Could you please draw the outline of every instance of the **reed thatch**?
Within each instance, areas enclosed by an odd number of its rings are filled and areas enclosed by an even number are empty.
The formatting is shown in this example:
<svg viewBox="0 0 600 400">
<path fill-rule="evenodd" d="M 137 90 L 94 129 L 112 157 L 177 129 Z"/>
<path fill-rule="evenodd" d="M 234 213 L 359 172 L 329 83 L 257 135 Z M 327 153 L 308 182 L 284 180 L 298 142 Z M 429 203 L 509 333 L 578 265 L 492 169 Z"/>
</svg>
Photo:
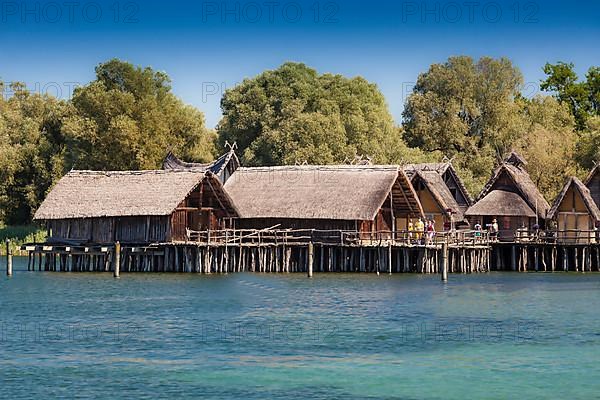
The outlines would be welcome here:
<svg viewBox="0 0 600 400">
<path fill-rule="evenodd" d="M 373 220 L 391 192 L 395 212 L 418 216 L 423 216 L 423 210 L 415 192 L 406 175 L 398 166 L 300 166 L 239 168 L 227 182 L 225 188 L 237 206 L 241 218 L 298 219 L 353 220 Z"/>
<path fill-rule="evenodd" d="M 535 218 L 536 214 L 520 195 L 514 192 L 502 190 L 493 190 L 468 209 L 465 215 L 470 217 L 485 216 L 493 216 L 526 217 Z"/>
<path fill-rule="evenodd" d="M 513 165 L 517 167 L 527 166 L 527 162 L 519 153 L 514 150 L 512 150 L 510 154 L 506 157 L 505 162 L 506 162 Z"/>
<path fill-rule="evenodd" d="M 584 181 L 584 184 L 587 186 L 596 176 L 600 171 L 600 163 L 595 163 L 594 167 L 592 169 L 589 173 Z"/>
<path fill-rule="evenodd" d="M 453 215 L 455 221 L 464 221 L 464 213 L 439 173 L 432 170 L 422 170 L 420 171 L 415 171 L 411 180 L 414 186 L 417 181 L 421 182 L 428 190 L 441 209 L 443 214 L 449 218 Z"/>
<path fill-rule="evenodd" d="M 163 162 L 162 169 L 167 170 L 187 170 L 204 172 L 205 171 L 209 171 L 217 175 L 221 174 L 226 167 L 231 163 L 233 164 L 233 170 L 237 169 L 240 165 L 239 159 L 235 153 L 235 148 L 233 147 L 214 161 L 210 163 L 202 163 L 186 162 L 181 160 L 170 151 Z"/>
<path fill-rule="evenodd" d="M 442 177 L 447 174 L 455 181 L 457 187 L 470 206 L 473 202 L 473 199 L 467 189 L 451 162 L 442 162 L 440 163 L 430 163 L 410 164 L 404 165 L 404 170 L 411 180 L 416 172 L 429 172 L 433 171 L 437 173 Z"/>
<path fill-rule="evenodd" d="M 199 185 L 204 181 L 212 188 L 225 209 L 233 216 L 237 215 L 234 205 L 218 178 L 212 172 L 176 171 L 156 170 L 158 171 L 123 171 L 109 172 L 87 171 L 72 171 L 66 175 L 56 184 L 35 214 L 34 220 L 43 220 L 103 217 L 145 216 L 167 216 L 174 212 L 180 203 Z"/>
<path fill-rule="evenodd" d="M 489 202 L 485 202 L 490 207 L 484 208 L 481 204 L 476 208 L 484 214 L 474 214 L 471 209 L 492 192 L 498 190 L 517 193 L 525 202 L 531 210 L 537 210 L 538 217 L 545 219 L 550 207 L 550 206 L 524 168 L 525 161 L 513 151 L 508 158 L 495 170 L 492 176 L 479 195 L 476 204 L 467 210 L 467 215 L 515 215 L 515 213 L 503 214 L 495 210 L 500 209 L 506 210 L 512 206 L 509 204 L 496 204 Z M 495 196 L 498 200 L 509 200 L 509 198 L 500 193 Z M 511 200 L 515 196 L 510 196 Z M 516 208 L 520 207 L 515 205 Z"/>
<path fill-rule="evenodd" d="M 600 163 L 596 163 L 588 175 L 584 182 L 585 186 L 589 189 L 592 198 L 597 205 L 600 205 Z"/>
<path fill-rule="evenodd" d="M 593 199 L 590 190 L 576 177 L 570 177 L 553 203 L 552 207 L 548 214 L 548 219 L 554 219 L 558 214 L 560 206 L 564 199 L 567 193 L 571 187 L 580 194 L 589 213 L 596 221 L 600 221 L 600 211 L 597 205 Z"/>
</svg>

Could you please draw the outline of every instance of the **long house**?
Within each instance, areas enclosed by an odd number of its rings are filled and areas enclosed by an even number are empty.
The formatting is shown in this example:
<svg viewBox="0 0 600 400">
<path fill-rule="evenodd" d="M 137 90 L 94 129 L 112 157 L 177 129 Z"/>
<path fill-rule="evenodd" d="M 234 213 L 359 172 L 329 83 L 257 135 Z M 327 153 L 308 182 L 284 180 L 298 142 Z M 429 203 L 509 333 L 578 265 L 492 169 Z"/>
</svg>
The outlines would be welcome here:
<svg viewBox="0 0 600 400">
<path fill-rule="evenodd" d="M 263 229 L 267 228 L 292 229 L 340 230 L 359 232 L 364 237 L 390 237 L 391 233 L 406 227 L 410 218 L 425 217 L 420 202 L 408 178 L 402 169 L 397 166 L 346 165 L 339 166 L 299 166 L 239 168 L 225 184 L 225 189 L 232 199 L 239 211 L 239 219 L 235 222 L 238 228 Z"/>
<path fill-rule="evenodd" d="M 156 170 L 152 171 L 116 171 L 110 172 L 88 171 L 71 171 L 56 184 L 35 214 L 34 220 L 44 224 L 48 230 L 50 242 L 71 244 L 100 243 L 142 243 L 185 241 L 189 230 L 222 229 L 231 226 L 231 220 L 238 216 L 237 210 L 218 177 L 210 171 L 173 171 Z"/>
</svg>

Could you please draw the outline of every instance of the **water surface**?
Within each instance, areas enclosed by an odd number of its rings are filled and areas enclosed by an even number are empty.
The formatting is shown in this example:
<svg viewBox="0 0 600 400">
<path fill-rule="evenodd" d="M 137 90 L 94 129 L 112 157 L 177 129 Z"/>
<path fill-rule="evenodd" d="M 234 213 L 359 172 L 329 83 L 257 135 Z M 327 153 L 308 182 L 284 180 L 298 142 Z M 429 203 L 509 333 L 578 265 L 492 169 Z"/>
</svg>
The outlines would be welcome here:
<svg viewBox="0 0 600 400">
<path fill-rule="evenodd" d="M 123 274 L 119 280 L 108 274 L 27 272 L 24 260 L 16 258 L 13 278 L 0 277 L 0 375 L 3 399 L 93 398 L 330 399 L 417 399 L 596 398 L 600 390 L 600 274 L 532 274 L 498 273 L 471 275 L 451 275 L 448 284 L 442 284 L 438 276 L 402 275 L 317 274 L 310 280 L 301 275 L 236 274 L 204 276 L 185 274 Z"/>
</svg>

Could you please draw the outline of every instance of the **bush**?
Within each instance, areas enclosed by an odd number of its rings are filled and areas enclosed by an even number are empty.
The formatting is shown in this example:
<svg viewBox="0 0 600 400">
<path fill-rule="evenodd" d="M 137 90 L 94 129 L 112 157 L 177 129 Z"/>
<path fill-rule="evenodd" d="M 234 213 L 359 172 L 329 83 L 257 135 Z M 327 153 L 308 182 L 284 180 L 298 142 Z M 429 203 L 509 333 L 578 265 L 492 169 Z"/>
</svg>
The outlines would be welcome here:
<svg viewBox="0 0 600 400">
<path fill-rule="evenodd" d="M 5 255 L 6 251 L 5 243 L 6 239 L 11 239 L 11 245 L 14 254 L 17 254 L 21 245 L 28 243 L 44 243 L 47 237 L 46 231 L 38 226 L 32 225 L 27 225 L 23 226 L 0 226 L 0 241 L 2 244 L 0 247 L 0 254 Z"/>
</svg>

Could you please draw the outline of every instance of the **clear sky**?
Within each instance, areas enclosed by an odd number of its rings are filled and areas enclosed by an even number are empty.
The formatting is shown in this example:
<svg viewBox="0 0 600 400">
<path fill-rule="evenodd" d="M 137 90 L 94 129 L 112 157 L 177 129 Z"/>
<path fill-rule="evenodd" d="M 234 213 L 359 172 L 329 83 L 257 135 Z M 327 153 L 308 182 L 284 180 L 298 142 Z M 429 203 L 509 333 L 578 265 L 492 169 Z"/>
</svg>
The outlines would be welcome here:
<svg viewBox="0 0 600 400">
<path fill-rule="evenodd" d="M 172 77 L 174 92 L 186 102 L 205 112 L 208 126 L 213 127 L 220 118 L 219 102 L 222 90 L 264 70 L 276 68 L 285 61 L 303 62 L 322 72 L 339 73 L 349 77 L 360 75 L 377 84 L 385 95 L 396 121 L 400 123 L 404 100 L 417 76 L 433 63 L 443 62 L 451 55 L 508 57 L 522 70 L 526 83 L 525 95 L 535 94 L 543 77 L 542 67 L 547 62 L 566 61 L 575 63 L 577 72 L 582 76 L 591 65 L 600 65 L 600 1 L 490 1 L 482 0 L 450 1 L 344 1 L 336 0 L 196 1 L 88 1 L 84 0 L 46 1 L 2 1 L 0 5 L 0 79 L 6 82 L 24 81 L 31 90 L 47 92 L 68 98 L 73 84 L 85 84 L 94 78 L 94 65 L 114 57 L 167 72 Z"/>
</svg>

